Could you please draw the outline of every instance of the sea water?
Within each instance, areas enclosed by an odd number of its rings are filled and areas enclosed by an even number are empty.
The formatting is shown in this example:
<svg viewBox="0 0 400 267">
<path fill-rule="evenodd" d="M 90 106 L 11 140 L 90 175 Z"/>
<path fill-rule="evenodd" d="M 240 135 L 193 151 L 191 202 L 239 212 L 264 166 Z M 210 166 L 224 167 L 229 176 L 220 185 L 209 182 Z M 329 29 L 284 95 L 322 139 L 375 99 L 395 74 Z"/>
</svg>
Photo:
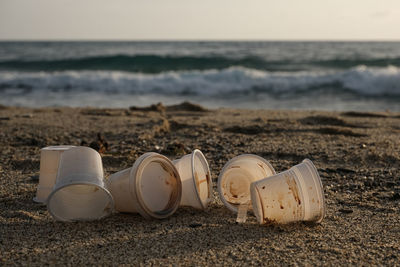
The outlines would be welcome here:
<svg viewBox="0 0 400 267">
<path fill-rule="evenodd" d="M 381 110 L 400 111 L 400 42 L 394 42 L 0 42 L 0 104 L 7 105 L 40 107 L 45 106 L 83 106 L 116 107 L 143 106 L 159 102 L 170 104 L 186 100 L 198 103 L 210 108 L 221 107 L 276 109 L 368 110 Z"/>
</svg>

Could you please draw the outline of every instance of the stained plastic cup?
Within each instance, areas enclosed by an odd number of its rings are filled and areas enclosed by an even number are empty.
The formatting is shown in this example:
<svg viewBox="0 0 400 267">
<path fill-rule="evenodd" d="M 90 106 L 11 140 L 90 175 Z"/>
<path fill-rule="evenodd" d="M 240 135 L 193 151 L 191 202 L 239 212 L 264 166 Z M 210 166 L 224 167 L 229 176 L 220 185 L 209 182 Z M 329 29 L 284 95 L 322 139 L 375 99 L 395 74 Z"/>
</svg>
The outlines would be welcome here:
<svg viewBox="0 0 400 267">
<path fill-rule="evenodd" d="M 179 174 L 172 162 L 166 157 L 157 153 L 152 152 L 144 154 L 137 159 L 132 167 L 121 171 L 111 175 L 107 181 L 107 186 L 114 198 L 116 210 L 120 212 L 140 213 L 143 217 L 161 219 L 171 216 L 177 209 L 181 200 L 182 192 L 182 186 Z"/>
<path fill-rule="evenodd" d="M 37 188 L 36 196 L 32 199 L 36 202 L 41 203 L 45 203 L 53 188 L 55 184 L 56 180 L 59 163 L 60 157 L 62 153 L 75 146 L 50 146 L 41 149 L 40 168 L 39 184 Z"/>
<path fill-rule="evenodd" d="M 283 224 L 300 221 L 304 221 L 321 222 L 325 215 L 325 203 L 323 189 L 320 177 L 314 165 L 309 159 L 305 159 L 303 162 L 285 171 L 274 176 L 269 177 L 251 184 L 251 198 L 253 206 L 253 210 L 260 224 L 276 223 Z"/>
<path fill-rule="evenodd" d="M 100 154 L 96 151 L 87 147 L 75 147 L 68 150 L 62 154 L 60 159 L 56 183 L 52 192 L 49 196 L 47 202 L 47 207 L 49 212 L 56 220 L 67 221 L 96 220 L 109 215 L 113 210 L 114 205 L 112 196 L 104 186 L 103 177 L 103 168 Z"/>
<path fill-rule="evenodd" d="M 226 207 L 232 211 L 237 212 L 239 205 L 249 204 L 251 199 L 250 194 L 250 184 L 255 181 L 257 181 L 275 174 L 275 171 L 268 161 L 256 155 L 250 154 L 243 154 L 232 159 L 226 163 L 221 172 L 218 179 L 218 190 L 220 198 Z M 248 206 L 251 210 L 251 205 Z"/>
<path fill-rule="evenodd" d="M 186 155 L 179 159 L 172 161 L 178 171 L 181 179 L 182 185 L 182 197 L 180 205 L 183 206 L 188 206 L 203 210 L 207 208 L 207 205 L 211 202 L 212 198 L 212 186 L 211 175 L 207 161 L 205 157 L 201 151 L 196 149 L 190 154 Z"/>
</svg>

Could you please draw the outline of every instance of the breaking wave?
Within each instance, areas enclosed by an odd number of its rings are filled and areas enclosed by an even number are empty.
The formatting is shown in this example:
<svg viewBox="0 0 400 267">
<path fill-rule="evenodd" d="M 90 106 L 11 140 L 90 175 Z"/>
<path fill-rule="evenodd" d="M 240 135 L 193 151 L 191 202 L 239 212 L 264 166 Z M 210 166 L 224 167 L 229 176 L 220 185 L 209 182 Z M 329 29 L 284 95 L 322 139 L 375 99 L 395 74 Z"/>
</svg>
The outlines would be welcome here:
<svg viewBox="0 0 400 267">
<path fill-rule="evenodd" d="M 82 71 L 34 72 L 0 71 L 0 92 L 17 94 L 32 93 L 36 91 L 63 91 L 94 92 L 128 94 L 191 95 L 202 95 L 219 97 L 223 98 L 228 92 L 232 98 L 236 95 L 257 94 L 264 94 L 293 96 L 313 91 L 335 90 L 338 94 L 345 92 L 363 96 L 375 96 L 387 97 L 400 96 L 400 68 L 395 66 L 381 67 L 369 67 L 361 65 L 350 69 L 338 71 L 331 70 L 321 71 L 274 72 L 240 67 L 231 67 L 219 70 L 218 69 L 199 71 L 171 71 L 153 74 L 145 73 L 136 73 L 117 71 Z"/>
</svg>

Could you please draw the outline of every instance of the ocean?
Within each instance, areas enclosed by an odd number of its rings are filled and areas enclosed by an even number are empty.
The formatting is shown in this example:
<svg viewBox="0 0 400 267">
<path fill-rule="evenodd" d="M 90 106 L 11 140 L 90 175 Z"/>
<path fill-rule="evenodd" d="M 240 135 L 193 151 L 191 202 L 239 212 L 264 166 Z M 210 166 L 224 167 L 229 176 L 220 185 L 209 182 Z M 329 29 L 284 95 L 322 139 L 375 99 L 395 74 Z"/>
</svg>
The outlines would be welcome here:
<svg viewBox="0 0 400 267">
<path fill-rule="evenodd" d="M 115 107 L 143 106 L 159 102 L 171 104 L 188 100 L 211 108 L 224 107 L 259 109 L 293 109 L 381 111 L 400 111 L 400 42 L 215 42 L 202 42 L 0 42 L 0 104 L 4 105 L 38 107 L 49 106 L 70 106 Z"/>
</svg>

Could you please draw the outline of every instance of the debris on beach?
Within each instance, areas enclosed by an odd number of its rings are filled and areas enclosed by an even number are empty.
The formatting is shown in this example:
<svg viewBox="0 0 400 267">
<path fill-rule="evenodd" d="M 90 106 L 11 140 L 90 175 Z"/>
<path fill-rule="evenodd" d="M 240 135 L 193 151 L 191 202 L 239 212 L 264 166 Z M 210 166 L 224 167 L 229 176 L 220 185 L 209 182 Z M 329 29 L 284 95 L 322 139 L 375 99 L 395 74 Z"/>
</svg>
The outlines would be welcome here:
<svg viewBox="0 0 400 267">
<path fill-rule="evenodd" d="M 85 115 L 100 116 L 122 116 L 129 115 L 128 111 L 121 109 L 106 109 L 102 108 L 104 109 L 83 109 L 85 110 L 81 111 L 81 114 Z"/>
<path fill-rule="evenodd" d="M 141 107 L 133 106 L 129 107 L 129 110 L 132 111 L 154 111 L 162 113 L 164 113 L 166 110 L 165 106 L 160 102 L 159 103 L 150 105 L 150 106 L 145 107 Z"/>
<path fill-rule="evenodd" d="M 353 210 L 351 209 L 346 208 L 342 208 L 342 209 L 337 210 L 342 213 L 347 214 L 353 213 Z"/>
<path fill-rule="evenodd" d="M 25 135 L 26 134 L 19 136 L 15 136 L 14 141 L 15 139 L 15 143 L 14 145 L 24 146 L 41 147 L 45 146 L 48 140 L 46 139 L 40 139 L 33 136 L 29 134 Z"/>
<path fill-rule="evenodd" d="M 153 127 L 152 131 L 154 135 L 155 136 L 159 136 L 164 134 L 168 134 L 168 133 L 177 131 L 184 128 L 190 127 L 190 126 L 184 123 L 180 123 L 174 120 L 169 120 L 164 117 L 162 117 Z"/>
<path fill-rule="evenodd" d="M 258 125 L 242 126 L 235 125 L 235 126 L 225 128 L 224 131 L 226 132 L 242 134 L 253 135 L 259 134 L 265 132 L 265 129 L 262 127 Z"/>
<path fill-rule="evenodd" d="M 189 227 L 192 228 L 197 228 L 202 226 L 202 224 L 200 223 L 193 223 L 189 224 Z"/>
<path fill-rule="evenodd" d="M 175 131 L 185 128 L 191 127 L 190 125 L 183 123 L 178 122 L 174 120 L 169 120 L 170 129 L 171 131 Z"/>
<path fill-rule="evenodd" d="M 39 182 L 39 175 L 32 175 L 31 177 L 30 175 L 30 180 L 34 182 Z"/>
<path fill-rule="evenodd" d="M 131 111 L 154 111 L 158 112 L 163 113 L 166 111 L 181 111 L 202 112 L 207 112 L 208 110 L 200 105 L 186 101 L 179 104 L 167 106 L 164 106 L 160 101 L 159 103 L 150 105 L 151 106 L 143 107 L 132 106 L 128 109 Z"/>
<path fill-rule="evenodd" d="M 182 143 L 180 143 L 174 142 L 176 143 L 171 143 L 167 145 L 167 146 L 163 151 L 162 149 L 162 153 L 172 156 L 181 155 L 185 154 L 185 153 L 187 149 Z"/>
<path fill-rule="evenodd" d="M 339 135 L 355 137 L 364 137 L 368 136 L 367 134 L 355 132 L 351 130 L 338 128 L 332 127 L 323 127 L 319 128 L 314 130 L 314 131 L 322 134 L 333 135 Z"/>
<path fill-rule="evenodd" d="M 122 248 L 130 258 L 126 260 L 114 256 L 122 265 L 127 260 L 134 263 L 165 264 L 181 259 L 188 263 L 201 263 L 212 249 L 214 253 L 211 264 L 218 264 L 218 259 L 228 259 L 230 265 L 249 258 L 248 264 L 262 264 L 266 257 L 273 259 L 295 252 L 313 253 L 310 262 L 315 258 L 329 261 L 343 258 L 361 265 L 371 259 L 378 265 L 394 265 L 399 258 L 394 249 L 386 244 L 397 244 L 398 234 L 390 230 L 398 224 L 400 198 L 399 163 L 399 131 L 393 131 L 400 121 L 393 116 L 384 119 L 376 118 L 351 118 L 338 112 L 280 111 L 244 111 L 216 110 L 208 113 L 184 112 L 168 112 L 163 116 L 157 112 L 131 111 L 132 116 L 120 116 L 110 117 L 80 114 L 83 109 L 60 108 L 61 113 L 51 112 L 36 113 L 27 108 L 22 110 L 12 108 L 0 112 L 0 116 L 8 116 L 10 120 L 0 120 L 0 139 L 3 150 L 1 157 L 0 172 L 2 179 L 1 200 L 4 204 L 1 216 L 4 222 L 3 239 L 16 241 L 5 245 L 4 264 L 23 264 L 32 259 L 40 263 L 54 260 L 67 264 L 70 260 L 65 251 L 76 254 L 75 262 L 84 264 L 88 254 L 96 256 L 101 261 L 108 261 L 101 253 L 106 248 Z M 144 219 L 138 214 L 117 213 L 98 221 L 71 223 L 55 223 L 46 207 L 32 201 L 39 186 L 40 150 L 43 146 L 61 144 L 79 145 L 82 139 L 97 150 L 107 142 L 109 147 L 101 157 L 104 170 L 104 182 L 108 183 L 110 175 L 133 166 L 134 162 L 145 152 L 156 152 L 175 160 L 187 154 L 188 149 L 200 148 L 207 155 L 212 173 L 211 179 L 213 188 L 212 201 L 206 213 L 190 207 L 180 207 L 175 214 L 167 219 L 150 221 Z M 253 153 L 269 160 L 277 172 L 285 171 L 306 157 L 314 159 L 323 184 L 328 214 L 321 224 L 307 223 L 280 224 L 279 220 L 264 219 L 265 225 L 259 226 L 253 209 L 249 211 L 246 223 L 235 225 L 236 216 L 226 208 L 217 191 L 218 176 L 227 160 L 243 153 Z M 378 257 L 359 259 L 358 255 L 347 254 L 354 250 L 359 251 L 364 256 L 374 252 L 368 242 L 373 242 L 379 250 Z M 274 204 L 278 213 L 293 211 L 298 204 L 289 208 L 287 203 L 276 198 Z M 374 126 L 366 130 L 342 126 L 342 122 Z M 62 244 L 54 250 L 45 246 L 37 248 L 38 242 L 44 244 L 49 241 Z M 167 250 L 171 235 L 180 240 L 178 247 Z M 169 124 L 169 132 L 155 137 L 153 130 L 158 127 L 167 130 Z M 16 114 L 32 113 L 34 117 L 30 119 L 17 118 Z M 247 134 L 238 134 L 225 131 L 233 126 Z M 292 197 L 296 187 L 291 183 L 287 196 Z M 217 247 L 208 236 L 213 236 L 222 247 Z M 140 245 L 141 249 L 137 251 L 131 249 L 133 243 Z M 368 137 L 353 137 L 353 133 L 368 134 Z M 75 250 L 84 241 L 85 250 Z M 338 252 L 329 250 L 329 246 L 339 248 Z M 261 134 L 250 135 L 252 129 Z M 305 118 L 309 119 L 304 124 L 299 121 Z M 157 195 L 150 191 L 149 198 Z M 376 232 L 377 228 L 389 230 Z M 36 255 L 28 254 L 36 249 Z M 110 206 L 104 206 L 106 213 Z M 306 244 L 305 251 L 300 244 Z M 98 241 L 103 246 L 99 250 Z M 239 169 L 233 168 L 232 174 Z M 114 235 L 107 239 L 107 234 Z"/>
<path fill-rule="evenodd" d="M 33 118 L 33 114 L 29 113 L 25 114 L 18 115 L 15 117 L 24 118 Z"/>
<path fill-rule="evenodd" d="M 186 101 L 181 103 L 180 104 L 168 106 L 166 108 L 167 111 L 183 111 L 202 112 L 207 112 L 208 110 L 200 105 Z"/>
<path fill-rule="evenodd" d="M 190 125 L 183 123 L 178 122 L 174 120 L 170 120 L 166 119 L 164 116 L 156 122 L 156 125 L 154 125 L 152 130 L 154 135 L 157 136 L 180 130 L 181 129 L 191 127 Z"/>
<path fill-rule="evenodd" d="M 384 118 L 389 117 L 385 114 L 379 113 L 366 112 L 362 112 L 350 111 L 349 112 L 345 112 L 341 114 L 342 116 L 355 117 L 364 118 L 362 117 L 379 118 Z"/>
<path fill-rule="evenodd" d="M 391 198 L 391 200 L 400 200 L 400 194 L 398 191 L 396 194 L 395 192 Z"/>
<path fill-rule="evenodd" d="M 299 122 L 305 125 L 318 125 L 337 126 L 355 128 L 365 128 L 365 126 L 352 124 L 345 121 L 341 119 L 336 117 L 328 116 L 316 115 L 318 116 L 309 116 L 299 120 Z"/>
<path fill-rule="evenodd" d="M 92 142 L 88 144 L 88 142 L 84 140 L 81 141 L 80 145 L 83 146 L 87 146 L 99 152 L 100 153 L 104 153 L 109 149 L 109 145 L 107 141 L 105 140 L 104 136 L 100 133 L 98 133 L 97 136 L 97 140 L 93 141 Z"/>
<path fill-rule="evenodd" d="M 162 135 L 160 134 L 165 134 L 170 132 L 170 124 L 168 120 L 164 118 L 162 118 L 153 128 L 153 132 L 155 136 Z"/>
</svg>

